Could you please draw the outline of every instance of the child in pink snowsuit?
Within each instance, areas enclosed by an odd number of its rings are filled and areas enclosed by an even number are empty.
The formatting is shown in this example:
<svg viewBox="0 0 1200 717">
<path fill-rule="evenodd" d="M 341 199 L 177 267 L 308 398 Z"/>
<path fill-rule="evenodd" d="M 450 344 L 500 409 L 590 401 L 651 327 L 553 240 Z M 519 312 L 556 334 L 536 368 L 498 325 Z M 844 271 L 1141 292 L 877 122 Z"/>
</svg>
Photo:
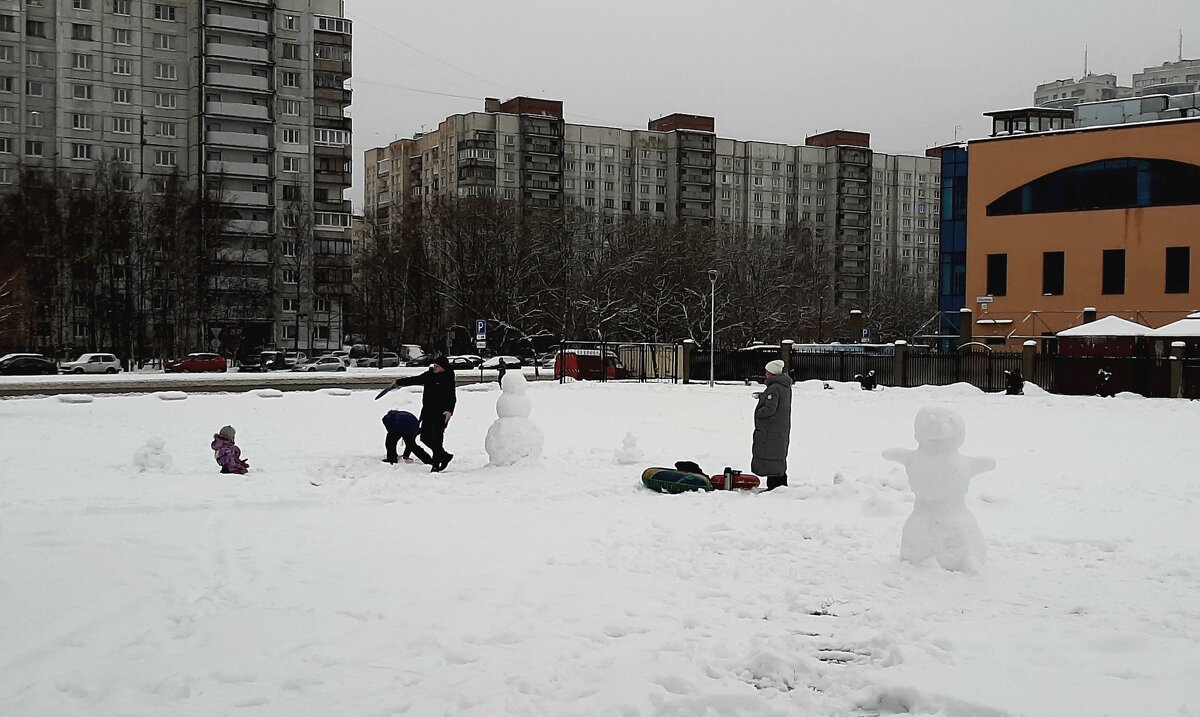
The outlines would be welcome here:
<svg viewBox="0 0 1200 717">
<path fill-rule="evenodd" d="M 240 449 L 235 445 L 235 429 L 227 424 L 214 436 L 211 446 L 218 464 L 221 468 L 221 474 L 246 474 L 250 466 L 248 462 L 241 459 Z"/>
</svg>

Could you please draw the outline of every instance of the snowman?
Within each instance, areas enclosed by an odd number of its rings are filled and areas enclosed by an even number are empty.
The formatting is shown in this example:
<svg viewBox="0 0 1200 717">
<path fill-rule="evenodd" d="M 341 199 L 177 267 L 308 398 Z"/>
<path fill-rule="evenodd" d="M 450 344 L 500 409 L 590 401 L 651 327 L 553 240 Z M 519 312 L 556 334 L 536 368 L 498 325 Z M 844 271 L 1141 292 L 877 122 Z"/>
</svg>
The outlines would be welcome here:
<svg viewBox="0 0 1200 717">
<path fill-rule="evenodd" d="M 972 477 L 995 469 L 994 458 L 961 456 L 958 451 L 965 439 L 965 423 L 959 414 L 947 408 L 928 406 L 918 412 L 914 422 L 918 450 L 891 448 L 883 451 L 883 457 L 905 467 L 915 498 L 913 511 L 903 526 L 900 558 L 917 564 L 933 557 L 944 570 L 980 573 L 986 561 L 985 539 L 975 518 L 964 503 Z"/>
<path fill-rule="evenodd" d="M 164 472 L 170 470 L 172 463 L 172 457 L 165 452 L 165 440 L 159 437 L 152 437 L 147 440 L 145 445 L 135 452 L 133 462 L 140 472 Z"/>
<path fill-rule="evenodd" d="M 485 438 L 485 449 L 492 465 L 503 466 L 511 465 L 523 459 L 539 459 L 545 442 L 541 428 L 529 418 L 531 411 L 531 402 L 527 393 L 527 380 L 522 373 L 513 371 L 506 373 L 502 381 L 502 393 L 497 402 L 496 407 L 498 418 L 490 427 Z"/>
</svg>

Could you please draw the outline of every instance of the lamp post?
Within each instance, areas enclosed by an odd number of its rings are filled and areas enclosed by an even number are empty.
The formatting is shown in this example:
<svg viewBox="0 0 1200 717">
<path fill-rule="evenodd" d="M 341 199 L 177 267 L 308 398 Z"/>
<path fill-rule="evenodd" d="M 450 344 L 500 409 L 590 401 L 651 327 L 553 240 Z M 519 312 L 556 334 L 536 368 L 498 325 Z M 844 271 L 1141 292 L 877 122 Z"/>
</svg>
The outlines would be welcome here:
<svg viewBox="0 0 1200 717">
<path fill-rule="evenodd" d="M 709 383 L 711 389 L 715 384 L 715 286 L 718 275 L 718 271 L 714 269 L 709 269 L 708 274 L 711 289 L 710 306 L 710 379 Z"/>
</svg>

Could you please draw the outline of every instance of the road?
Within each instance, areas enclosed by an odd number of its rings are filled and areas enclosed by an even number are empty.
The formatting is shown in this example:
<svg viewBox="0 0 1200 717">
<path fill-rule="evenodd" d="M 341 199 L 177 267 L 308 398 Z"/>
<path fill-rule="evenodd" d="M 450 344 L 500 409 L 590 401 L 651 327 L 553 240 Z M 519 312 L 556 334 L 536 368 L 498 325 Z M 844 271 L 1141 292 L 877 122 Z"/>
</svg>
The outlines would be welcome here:
<svg viewBox="0 0 1200 717">
<path fill-rule="evenodd" d="M 176 374 L 137 372 L 112 375 L 81 375 L 0 377 L 0 397 L 47 396 L 70 394 L 91 394 L 98 395 L 151 393 L 163 391 L 177 391 L 189 393 L 211 393 L 240 392 L 268 388 L 284 391 L 308 391 L 325 388 L 368 389 L 382 389 L 396 377 L 416 375 L 422 372 L 422 368 L 401 368 L 397 369 L 352 369 L 346 372 L 299 372 Z M 496 381 L 497 371 L 456 371 L 456 380 L 459 385 Z M 530 380 L 553 380 L 552 370 L 539 370 L 536 376 L 533 368 L 525 368 L 525 375 Z"/>
</svg>

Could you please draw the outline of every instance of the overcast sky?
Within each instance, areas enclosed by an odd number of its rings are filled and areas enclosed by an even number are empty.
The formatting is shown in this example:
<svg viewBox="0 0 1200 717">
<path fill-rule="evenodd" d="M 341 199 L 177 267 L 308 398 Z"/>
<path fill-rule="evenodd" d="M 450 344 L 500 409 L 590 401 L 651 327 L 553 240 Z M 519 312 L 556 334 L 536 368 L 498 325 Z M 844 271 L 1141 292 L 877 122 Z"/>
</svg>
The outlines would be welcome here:
<svg viewBox="0 0 1200 717">
<path fill-rule="evenodd" d="M 985 135 L 984 111 L 1030 105 L 1036 84 L 1083 74 L 1085 44 L 1092 73 L 1115 72 L 1123 85 L 1142 67 L 1177 59 L 1180 29 L 1184 35 L 1184 57 L 1200 57 L 1200 0 L 577 0 L 346 0 L 347 13 L 355 22 L 354 100 L 355 184 L 350 194 L 356 209 L 361 205 L 363 151 L 435 126 L 447 115 L 482 109 L 482 97 L 529 95 L 563 100 L 567 121 L 644 129 L 648 119 L 674 112 L 714 115 L 719 136 L 799 144 L 812 133 L 842 127 L 871 133 L 873 148 L 889 153 L 922 153 L 927 146 L 964 138 Z"/>
</svg>

